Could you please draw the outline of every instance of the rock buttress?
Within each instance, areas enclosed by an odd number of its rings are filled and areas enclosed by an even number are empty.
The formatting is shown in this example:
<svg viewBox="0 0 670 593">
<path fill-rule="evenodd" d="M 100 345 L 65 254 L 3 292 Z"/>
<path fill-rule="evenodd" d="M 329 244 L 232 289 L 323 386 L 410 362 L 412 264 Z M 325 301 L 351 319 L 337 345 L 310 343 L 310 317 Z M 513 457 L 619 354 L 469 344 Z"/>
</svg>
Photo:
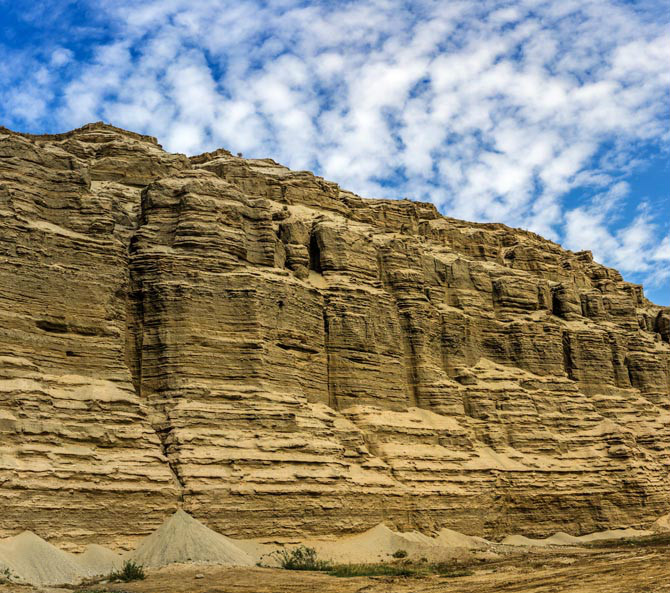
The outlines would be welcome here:
<svg viewBox="0 0 670 593">
<path fill-rule="evenodd" d="M 0 497 L 3 507 L 0 538 L 28 529 L 56 541 L 127 543 L 127 536 L 157 524 L 176 506 L 179 490 L 162 455 L 158 436 L 148 420 L 147 407 L 134 388 L 127 358 L 129 281 L 127 246 L 138 213 L 140 188 L 155 175 L 187 166 L 186 159 L 171 157 L 144 139 L 93 126 L 55 139 L 27 137 L 0 132 Z"/>
</svg>

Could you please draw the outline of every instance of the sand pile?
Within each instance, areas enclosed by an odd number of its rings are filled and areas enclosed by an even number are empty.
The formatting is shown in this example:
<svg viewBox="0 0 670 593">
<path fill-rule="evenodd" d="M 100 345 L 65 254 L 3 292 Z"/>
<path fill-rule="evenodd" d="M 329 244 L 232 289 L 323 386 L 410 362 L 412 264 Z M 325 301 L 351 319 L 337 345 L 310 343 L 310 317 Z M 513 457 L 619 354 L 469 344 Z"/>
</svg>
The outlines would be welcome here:
<svg viewBox="0 0 670 593">
<path fill-rule="evenodd" d="M 623 529 L 607 530 L 581 536 L 572 536 L 563 532 L 559 532 L 545 539 L 534 539 L 519 535 L 511 535 L 503 539 L 501 543 L 507 545 L 544 547 L 554 545 L 558 546 L 573 545 L 577 545 L 600 540 L 617 539 L 631 537 L 640 537 L 649 535 L 653 532 L 633 529 Z"/>
<path fill-rule="evenodd" d="M 422 545 L 435 545 L 434 539 L 421 533 L 417 531 L 410 531 L 408 532 L 393 532 L 397 535 L 409 541 Z"/>
<path fill-rule="evenodd" d="M 182 510 L 179 510 L 167 520 L 153 533 L 145 538 L 136 550 L 128 555 L 129 559 L 146 567 L 159 567 L 174 563 L 201 563 L 231 565 L 252 566 L 254 562 L 250 556 L 230 539 L 208 528 Z"/>
<path fill-rule="evenodd" d="M 556 532 L 555 534 L 547 538 L 544 541 L 551 545 L 576 545 L 582 542 L 579 537 L 568 534 L 564 532 Z"/>
<path fill-rule="evenodd" d="M 89 544 L 83 553 L 75 556 L 76 563 L 85 571 L 88 576 L 93 576 L 106 575 L 113 571 L 121 569 L 123 565 L 123 558 L 111 550 L 102 546 L 95 544 Z"/>
<path fill-rule="evenodd" d="M 445 528 L 434 538 L 416 531 L 395 532 L 382 523 L 363 533 L 335 539 L 317 539 L 305 540 L 300 544 L 315 549 L 319 559 L 339 563 L 373 563 L 392 560 L 396 552 L 405 551 L 408 557 L 416 559 L 424 557 L 432 561 L 459 556 L 465 550 L 482 550 L 491 547 L 491 542 L 479 537 L 470 536 Z M 253 557 L 261 560 L 264 565 L 273 566 L 278 564 L 274 552 L 283 548 L 290 549 L 298 544 L 284 546 L 259 542 L 255 540 L 232 540 L 235 544 L 242 548 Z"/>
<path fill-rule="evenodd" d="M 86 572 L 77 562 L 73 555 L 63 551 L 50 544 L 32 532 L 26 531 L 20 534 L 0 541 L 0 565 L 5 563 L 13 575 L 28 583 L 39 586 L 44 585 L 77 584 L 87 576 Z"/>
<path fill-rule="evenodd" d="M 335 541 L 316 541 L 305 542 L 309 546 L 315 548 L 319 557 L 328 560 L 338 563 L 370 563 L 390 560 L 395 552 L 403 550 L 411 557 L 422 556 L 429 549 L 435 546 L 434 540 L 417 532 L 399 533 L 393 531 L 383 524 L 379 525 L 363 533 L 342 538 Z"/>
<path fill-rule="evenodd" d="M 490 546 L 491 542 L 483 538 L 474 536 L 469 536 L 447 528 L 442 528 L 434 540 L 435 544 L 440 546 L 473 549 L 484 549 Z"/>
<path fill-rule="evenodd" d="M 600 532 L 593 533 L 578 537 L 581 542 L 588 542 L 600 540 L 615 539 L 646 536 L 652 534 L 652 531 L 639 530 L 631 528 L 621 529 L 607 530 Z"/>
<path fill-rule="evenodd" d="M 515 534 L 516 535 L 511 535 L 504 538 L 501 543 L 505 545 L 518 546 L 537 546 L 542 547 L 550 545 L 546 540 L 542 539 L 534 539 L 526 537 L 521 535 Z"/>
<path fill-rule="evenodd" d="M 658 533 L 662 533 L 670 531 L 670 512 L 658 518 L 654 523 L 651 528 L 653 532 Z"/>
</svg>

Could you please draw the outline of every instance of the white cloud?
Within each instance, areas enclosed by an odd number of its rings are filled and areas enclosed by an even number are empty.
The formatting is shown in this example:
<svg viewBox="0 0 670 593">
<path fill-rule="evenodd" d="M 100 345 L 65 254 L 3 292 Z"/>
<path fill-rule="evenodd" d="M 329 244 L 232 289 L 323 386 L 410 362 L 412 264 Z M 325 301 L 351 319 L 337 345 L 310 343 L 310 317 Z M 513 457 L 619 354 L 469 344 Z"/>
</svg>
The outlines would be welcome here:
<svg viewBox="0 0 670 593">
<path fill-rule="evenodd" d="M 61 67 L 65 65 L 71 61 L 73 57 L 73 52 L 67 48 L 59 47 L 52 52 L 50 60 L 51 65 L 55 67 Z"/>
<path fill-rule="evenodd" d="M 659 241 L 658 232 L 658 225 L 652 218 L 645 203 L 639 206 L 638 213 L 633 220 L 622 226 L 612 224 L 617 221 L 616 212 L 621 197 L 626 194 L 629 188 L 616 185 L 606 194 L 593 201 L 591 207 L 579 207 L 566 212 L 566 228 L 564 245 L 569 249 L 578 250 L 588 249 L 592 251 L 595 259 L 615 267 L 624 274 L 643 275 L 651 287 L 658 286 L 670 277 L 668 267 L 663 262 L 670 261 L 670 236 Z"/>
<path fill-rule="evenodd" d="M 670 235 L 667 235 L 658 245 L 658 246 L 653 253 L 652 259 L 657 262 L 670 262 Z"/>
</svg>

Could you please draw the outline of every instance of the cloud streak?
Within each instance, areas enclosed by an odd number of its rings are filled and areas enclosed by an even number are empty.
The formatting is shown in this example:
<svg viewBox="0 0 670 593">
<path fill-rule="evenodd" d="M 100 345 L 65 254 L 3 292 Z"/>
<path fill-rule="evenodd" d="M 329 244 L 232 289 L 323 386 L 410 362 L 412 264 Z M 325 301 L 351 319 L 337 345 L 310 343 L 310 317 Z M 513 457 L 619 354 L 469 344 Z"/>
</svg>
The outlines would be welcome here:
<svg viewBox="0 0 670 593">
<path fill-rule="evenodd" d="M 635 172 L 649 146 L 667 150 L 669 139 L 670 50 L 667 14 L 661 23 L 662 4 L 590 0 L 493 2 L 369 0 L 342 2 L 167 0 L 139 3 L 123 1 L 98 5 L 108 38 L 92 46 L 84 59 L 77 59 L 69 47 L 52 47 L 48 56 L 31 58 L 50 67 L 3 91 L 5 116 L 19 124 L 71 127 L 99 118 L 159 137 L 169 150 L 194 153 L 222 146 L 249 156 L 271 156 L 294 168 L 309 168 L 363 195 L 433 200 L 444 213 L 472 220 L 494 220 L 528 228 L 576 249 L 592 248 L 598 258 L 658 287 L 669 280 L 658 268 L 666 259 L 668 225 L 649 203 L 621 187 L 621 182 Z M 566 197 L 581 192 L 577 205 Z"/>
</svg>

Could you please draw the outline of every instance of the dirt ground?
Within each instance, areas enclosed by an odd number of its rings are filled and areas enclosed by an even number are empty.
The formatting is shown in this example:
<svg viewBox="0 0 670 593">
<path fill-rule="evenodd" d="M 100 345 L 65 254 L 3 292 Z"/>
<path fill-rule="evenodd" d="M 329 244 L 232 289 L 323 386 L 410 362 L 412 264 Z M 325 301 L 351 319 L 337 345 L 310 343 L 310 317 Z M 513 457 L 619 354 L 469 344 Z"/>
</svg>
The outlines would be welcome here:
<svg viewBox="0 0 670 593">
<path fill-rule="evenodd" d="M 468 567 L 470 576 L 446 577 L 433 575 L 424 577 L 368 577 L 340 578 L 316 572 L 302 572 L 265 568 L 227 568 L 223 567 L 176 565 L 148 573 L 144 581 L 120 584 L 99 584 L 67 589 L 43 589 L 51 593 L 101 593 L 105 592 L 162 593 L 512 593 L 670 593 L 670 535 L 632 542 L 628 541 L 606 547 L 507 550 L 495 558 L 473 558 Z M 12 585 L 0 585 L 0 593 L 35 593 L 37 589 Z"/>
</svg>

